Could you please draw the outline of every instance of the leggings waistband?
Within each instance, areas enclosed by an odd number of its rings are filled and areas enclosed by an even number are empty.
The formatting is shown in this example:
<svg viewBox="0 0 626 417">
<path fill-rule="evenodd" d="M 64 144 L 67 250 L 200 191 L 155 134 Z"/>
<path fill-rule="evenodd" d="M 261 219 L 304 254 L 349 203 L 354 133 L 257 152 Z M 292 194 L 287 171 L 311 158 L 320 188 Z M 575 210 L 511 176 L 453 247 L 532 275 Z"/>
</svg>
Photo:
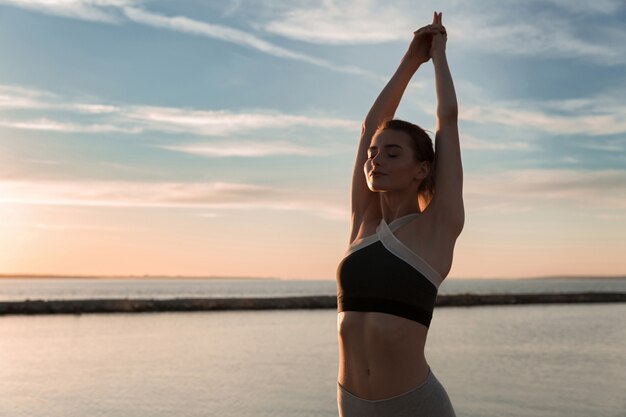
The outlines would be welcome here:
<svg viewBox="0 0 626 417">
<path fill-rule="evenodd" d="M 445 417 L 457 417 L 447 392 L 429 367 L 429 371 L 425 381 L 405 392 L 394 396 L 378 400 L 370 400 L 359 397 L 348 391 L 337 380 L 337 398 L 339 417 L 401 417 L 414 416 Z"/>
<path fill-rule="evenodd" d="M 361 401 L 371 403 L 376 403 L 393 400 L 410 394 L 424 387 L 435 378 L 429 365 L 427 376 L 425 380 L 416 386 L 405 392 L 394 396 L 382 399 L 375 400 L 371 400 L 360 397 L 354 394 L 349 391 L 342 385 L 337 380 L 338 387 L 345 393 L 349 396 L 353 397 Z"/>
</svg>

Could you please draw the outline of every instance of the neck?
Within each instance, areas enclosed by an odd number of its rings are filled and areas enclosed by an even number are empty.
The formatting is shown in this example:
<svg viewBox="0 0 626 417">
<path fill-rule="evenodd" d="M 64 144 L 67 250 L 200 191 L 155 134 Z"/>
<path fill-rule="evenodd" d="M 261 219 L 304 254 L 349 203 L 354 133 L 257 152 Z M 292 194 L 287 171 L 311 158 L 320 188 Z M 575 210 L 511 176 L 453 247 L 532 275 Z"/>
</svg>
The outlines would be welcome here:
<svg viewBox="0 0 626 417">
<path fill-rule="evenodd" d="M 417 196 L 411 196 L 406 193 L 399 194 L 395 194 L 392 192 L 384 192 L 380 194 L 381 211 L 383 219 L 388 223 L 400 217 L 413 213 L 420 213 L 420 210 Z"/>
</svg>

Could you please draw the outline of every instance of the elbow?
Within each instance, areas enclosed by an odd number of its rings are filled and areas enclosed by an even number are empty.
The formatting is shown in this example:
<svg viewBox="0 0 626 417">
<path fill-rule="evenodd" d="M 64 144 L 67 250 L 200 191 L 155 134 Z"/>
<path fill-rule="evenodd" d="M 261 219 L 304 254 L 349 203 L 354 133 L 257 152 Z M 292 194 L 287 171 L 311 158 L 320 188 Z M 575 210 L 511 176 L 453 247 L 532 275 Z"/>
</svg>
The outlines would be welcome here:
<svg viewBox="0 0 626 417">
<path fill-rule="evenodd" d="M 367 131 L 375 131 L 378 129 L 378 125 L 367 120 L 362 122 L 362 126 L 361 135 L 362 135 Z"/>
<path fill-rule="evenodd" d="M 458 119 L 458 107 L 454 106 L 449 108 L 443 109 L 438 109 L 437 116 L 440 120 L 457 121 Z"/>
</svg>

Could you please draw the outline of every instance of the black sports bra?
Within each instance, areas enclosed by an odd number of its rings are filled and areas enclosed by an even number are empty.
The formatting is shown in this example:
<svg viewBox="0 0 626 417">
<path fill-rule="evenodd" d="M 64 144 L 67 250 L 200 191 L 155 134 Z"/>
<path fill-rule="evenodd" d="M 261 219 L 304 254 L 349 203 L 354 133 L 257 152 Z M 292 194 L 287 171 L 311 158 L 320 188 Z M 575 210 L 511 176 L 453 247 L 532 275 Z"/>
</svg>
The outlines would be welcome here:
<svg viewBox="0 0 626 417">
<path fill-rule="evenodd" d="M 429 327 L 439 286 L 444 279 L 428 263 L 400 241 L 392 232 L 412 220 L 418 213 L 411 213 L 392 221 L 388 226 L 383 218 L 376 229 L 376 233 L 353 242 L 337 269 L 337 304 L 338 312 L 347 311 L 370 311 L 387 313 L 413 320 Z"/>
</svg>

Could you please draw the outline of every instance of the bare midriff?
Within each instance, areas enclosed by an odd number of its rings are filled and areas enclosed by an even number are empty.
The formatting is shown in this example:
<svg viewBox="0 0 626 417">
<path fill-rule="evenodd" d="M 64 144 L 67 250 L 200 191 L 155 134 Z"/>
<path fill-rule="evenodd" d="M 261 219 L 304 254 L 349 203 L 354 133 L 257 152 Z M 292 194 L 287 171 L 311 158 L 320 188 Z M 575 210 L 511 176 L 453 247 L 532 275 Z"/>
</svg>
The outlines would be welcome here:
<svg viewBox="0 0 626 417">
<path fill-rule="evenodd" d="M 338 382 L 353 395 L 369 400 L 377 400 L 389 398 L 409 391 L 427 380 L 429 366 L 424 355 L 424 350 L 428 328 L 420 323 L 401 317 L 385 313 L 373 312 L 343 311 L 339 313 L 337 320 L 339 356 L 339 367 Z"/>
</svg>

